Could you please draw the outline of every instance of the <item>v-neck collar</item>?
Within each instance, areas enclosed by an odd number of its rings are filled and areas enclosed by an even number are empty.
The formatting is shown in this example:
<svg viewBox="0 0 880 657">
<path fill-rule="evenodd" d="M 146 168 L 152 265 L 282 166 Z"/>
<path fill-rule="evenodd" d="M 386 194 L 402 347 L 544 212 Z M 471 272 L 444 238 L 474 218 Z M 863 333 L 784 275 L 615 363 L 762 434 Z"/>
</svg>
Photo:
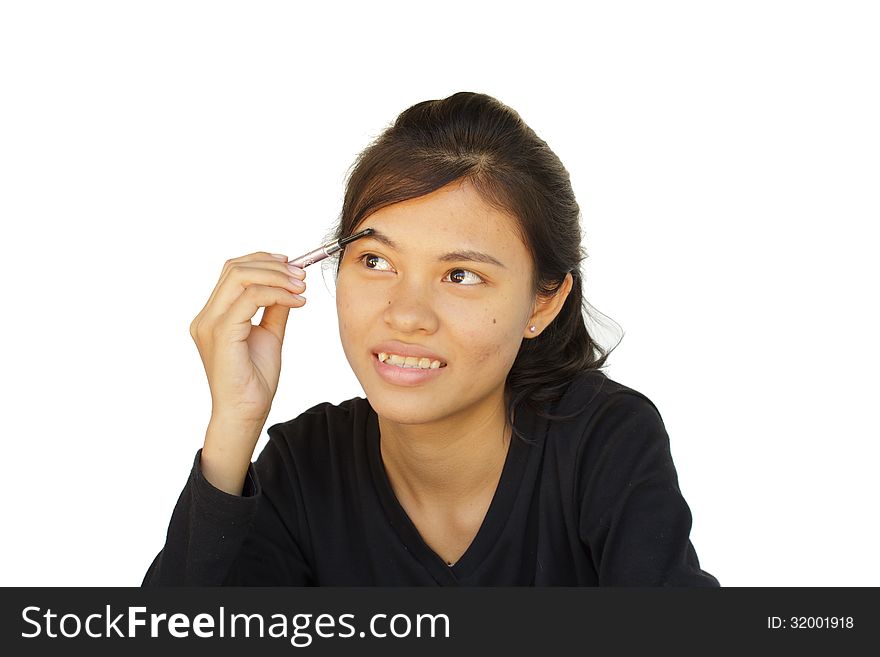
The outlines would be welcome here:
<svg viewBox="0 0 880 657">
<path fill-rule="evenodd" d="M 378 416 L 370 404 L 367 420 L 366 445 L 371 474 L 383 508 L 402 542 L 409 552 L 414 555 L 440 585 L 457 585 L 459 581 L 468 577 L 481 565 L 497 541 L 511 513 L 525 468 L 530 447 L 517 436 L 512 435 L 498 484 L 483 521 L 475 537 L 462 556 L 451 567 L 427 545 L 396 496 L 391 485 L 381 455 Z M 520 431 L 525 423 L 520 421 L 526 410 L 520 406 L 516 413 L 515 425 Z"/>
</svg>

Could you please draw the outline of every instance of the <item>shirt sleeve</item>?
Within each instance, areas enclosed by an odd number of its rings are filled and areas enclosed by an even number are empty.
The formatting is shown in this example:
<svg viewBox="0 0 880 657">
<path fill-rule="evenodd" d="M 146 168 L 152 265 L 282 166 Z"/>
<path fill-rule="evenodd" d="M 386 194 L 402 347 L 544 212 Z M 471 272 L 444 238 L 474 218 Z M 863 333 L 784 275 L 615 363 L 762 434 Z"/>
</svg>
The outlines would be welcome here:
<svg viewBox="0 0 880 657">
<path fill-rule="evenodd" d="M 598 573 L 599 586 L 667 586 L 716 587 L 721 585 L 715 577 L 701 569 L 696 552 L 689 538 L 692 524 L 691 511 L 680 491 L 675 467 L 671 455 L 669 438 L 660 414 L 649 400 L 640 394 L 612 395 L 598 412 L 584 447 L 585 463 L 592 464 L 585 473 L 579 531 L 581 540 L 589 549 Z"/>
<path fill-rule="evenodd" d="M 208 586 L 231 585 L 258 586 L 305 586 L 311 583 L 311 571 L 303 556 L 295 537 L 290 517 L 295 510 L 290 497 L 285 497 L 285 488 L 293 485 L 286 473 L 277 445 L 269 441 L 255 464 L 249 464 L 241 496 L 232 495 L 213 486 L 204 476 L 200 467 L 201 449 L 197 451 L 191 472 L 173 511 L 164 546 L 152 562 L 141 586 Z M 287 506 L 279 505 L 280 499 L 286 499 Z"/>
</svg>

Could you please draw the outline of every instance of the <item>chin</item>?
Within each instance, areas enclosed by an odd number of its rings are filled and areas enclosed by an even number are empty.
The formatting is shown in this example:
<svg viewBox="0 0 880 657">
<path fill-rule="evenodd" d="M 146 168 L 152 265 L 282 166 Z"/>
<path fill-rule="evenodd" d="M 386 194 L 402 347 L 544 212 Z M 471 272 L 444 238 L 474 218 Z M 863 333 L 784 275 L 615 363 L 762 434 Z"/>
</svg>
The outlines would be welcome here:
<svg viewBox="0 0 880 657">
<path fill-rule="evenodd" d="M 428 423 L 446 415 L 438 408 L 426 403 L 426 398 L 411 390 L 403 390 L 399 392 L 384 390 L 380 391 L 365 389 L 367 399 L 375 412 L 385 420 L 400 424 L 410 424 L 415 425 Z"/>
</svg>

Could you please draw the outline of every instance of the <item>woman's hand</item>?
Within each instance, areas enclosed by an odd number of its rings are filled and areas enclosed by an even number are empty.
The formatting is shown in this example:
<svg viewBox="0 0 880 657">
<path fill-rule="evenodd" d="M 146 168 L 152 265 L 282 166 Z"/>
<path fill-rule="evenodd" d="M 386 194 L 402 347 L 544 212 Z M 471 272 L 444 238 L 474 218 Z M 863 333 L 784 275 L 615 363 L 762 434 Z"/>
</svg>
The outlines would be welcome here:
<svg viewBox="0 0 880 657">
<path fill-rule="evenodd" d="M 251 454 L 267 417 L 278 386 L 281 363 L 281 350 L 290 308 L 302 307 L 306 300 L 300 295 L 305 289 L 305 270 L 286 265 L 286 256 L 277 257 L 265 252 L 259 252 L 228 260 L 208 301 L 190 325 L 190 333 L 199 351 L 207 376 L 212 398 L 211 426 L 237 430 L 239 435 L 248 433 L 247 429 L 255 430 L 256 436 L 242 436 L 240 440 L 253 441 L 248 454 Z M 259 325 L 252 325 L 251 320 L 261 306 L 265 308 Z M 214 447 L 236 447 L 233 451 L 240 452 L 244 444 Z"/>
</svg>

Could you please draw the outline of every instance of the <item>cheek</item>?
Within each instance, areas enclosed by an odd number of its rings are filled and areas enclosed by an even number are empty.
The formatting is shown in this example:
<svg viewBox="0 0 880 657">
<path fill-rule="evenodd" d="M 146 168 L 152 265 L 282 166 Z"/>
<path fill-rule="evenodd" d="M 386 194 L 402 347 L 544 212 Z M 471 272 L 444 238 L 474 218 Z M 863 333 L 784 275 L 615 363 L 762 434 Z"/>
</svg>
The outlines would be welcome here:
<svg viewBox="0 0 880 657">
<path fill-rule="evenodd" d="M 363 295 L 355 293 L 354 286 L 347 284 L 342 274 L 337 278 L 335 301 L 340 330 L 343 334 L 352 331 L 356 331 L 358 326 L 358 318 L 363 316 L 363 308 L 364 300 Z"/>
<path fill-rule="evenodd" d="M 357 272 L 353 271 L 354 264 L 344 261 L 340 266 L 339 272 L 335 282 L 336 298 L 337 307 L 341 307 L 352 302 L 356 302 L 358 298 L 363 291 L 363 283 L 358 280 Z"/>
<path fill-rule="evenodd" d="M 488 368 L 507 367 L 513 362 L 521 344 L 521 331 L 510 312 L 503 312 L 503 308 L 494 307 L 467 317 L 461 317 L 455 332 L 469 353 L 470 363 Z"/>
</svg>

